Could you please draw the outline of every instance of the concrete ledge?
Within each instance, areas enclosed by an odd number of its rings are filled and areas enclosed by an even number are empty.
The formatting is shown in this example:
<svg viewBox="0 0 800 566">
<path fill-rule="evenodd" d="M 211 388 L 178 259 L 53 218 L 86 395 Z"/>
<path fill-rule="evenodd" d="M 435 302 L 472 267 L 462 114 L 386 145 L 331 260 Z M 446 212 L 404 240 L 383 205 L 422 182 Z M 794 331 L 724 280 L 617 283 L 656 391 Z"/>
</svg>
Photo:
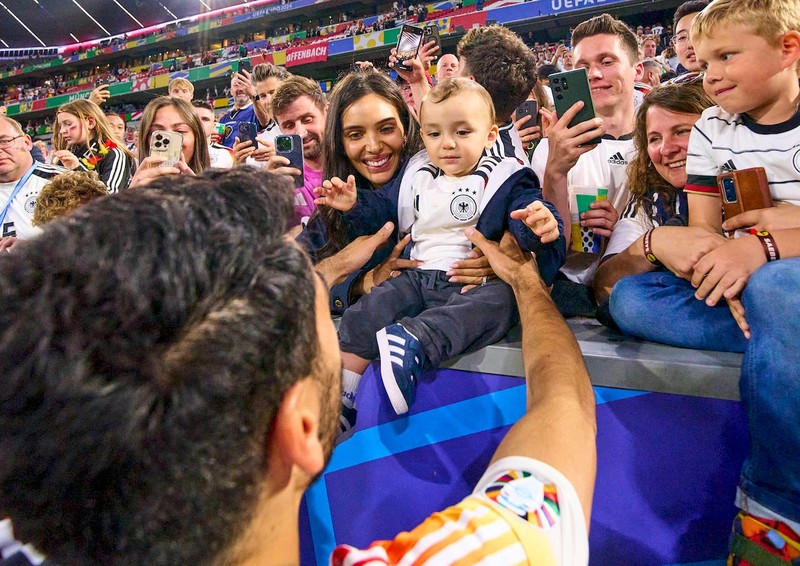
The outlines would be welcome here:
<svg viewBox="0 0 800 566">
<path fill-rule="evenodd" d="M 567 322 L 577 339 L 593 384 L 597 386 L 675 394 L 729 400 L 739 400 L 738 382 L 742 358 L 742 354 L 678 348 L 644 341 L 622 335 L 609 329 L 592 319 L 571 319 Z M 502 341 L 479 351 L 449 360 L 442 366 L 451 369 L 524 377 L 521 354 L 520 330 L 518 326 Z M 335 318 L 337 329 L 339 320 Z"/>
<path fill-rule="evenodd" d="M 738 354 L 678 348 L 647 342 L 624 336 L 605 327 L 595 320 L 583 319 L 572 319 L 567 322 L 579 342 L 593 385 L 731 400 L 739 400 L 738 384 L 742 355 Z M 447 368 L 524 377 L 520 346 L 520 329 L 516 328 L 501 342 L 474 353 L 458 357 L 442 365 Z"/>
</svg>

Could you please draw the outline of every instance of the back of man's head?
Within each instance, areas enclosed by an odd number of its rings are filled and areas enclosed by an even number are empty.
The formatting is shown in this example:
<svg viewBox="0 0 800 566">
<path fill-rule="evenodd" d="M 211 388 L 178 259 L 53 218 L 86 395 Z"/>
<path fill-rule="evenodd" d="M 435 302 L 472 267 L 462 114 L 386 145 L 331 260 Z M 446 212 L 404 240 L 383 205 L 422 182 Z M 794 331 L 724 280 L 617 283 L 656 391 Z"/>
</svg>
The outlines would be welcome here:
<svg viewBox="0 0 800 566">
<path fill-rule="evenodd" d="M 297 381 L 310 374 L 317 350 L 312 271 L 305 255 L 283 236 L 293 202 L 291 182 L 284 177 L 239 169 L 208 172 L 201 177 L 171 176 L 140 189 L 93 201 L 66 218 L 49 223 L 40 237 L 22 243 L 17 253 L 0 262 L 0 459 L 0 515 L 12 517 L 18 537 L 33 544 L 59 564 L 196 564 L 216 561 L 241 535 L 259 500 L 271 423 L 284 393 Z"/>
<path fill-rule="evenodd" d="M 639 61 L 639 46 L 636 36 L 627 25 L 623 22 L 614 18 L 608 14 L 601 14 L 581 23 L 573 29 L 572 40 L 573 48 L 579 44 L 584 39 L 598 35 L 612 35 L 618 38 L 623 49 L 628 56 L 631 64 L 634 65 Z"/>
<path fill-rule="evenodd" d="M 498 122 L 506 122 L 517 107 L 526 100 L 536 81 L 536 59 L 531 51 L 516 33 L 500 25 L 493 25 L 488 27 L 472 28 L 460 41 L 457 48 L 458 57 L 462 63 L 463 74 L 470 75 L 488 91 L 494 103 L 496 116 Z"/>
</svg>

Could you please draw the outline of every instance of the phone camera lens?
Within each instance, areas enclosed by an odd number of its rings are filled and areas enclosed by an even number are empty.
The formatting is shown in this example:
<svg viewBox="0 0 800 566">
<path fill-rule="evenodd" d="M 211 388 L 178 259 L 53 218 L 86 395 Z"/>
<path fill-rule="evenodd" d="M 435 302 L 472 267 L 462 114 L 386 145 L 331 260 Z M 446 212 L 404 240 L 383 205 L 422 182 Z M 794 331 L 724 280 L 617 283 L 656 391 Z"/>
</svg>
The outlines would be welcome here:
<svg viewBox="0 0 800 566">
<path fill-rule="evenodd" d="M 288 137 L 281 137 L 277 139 L 277 149 L 282 152 L 287 152 L 292 150 L 292 139 Z"/>
</svg>

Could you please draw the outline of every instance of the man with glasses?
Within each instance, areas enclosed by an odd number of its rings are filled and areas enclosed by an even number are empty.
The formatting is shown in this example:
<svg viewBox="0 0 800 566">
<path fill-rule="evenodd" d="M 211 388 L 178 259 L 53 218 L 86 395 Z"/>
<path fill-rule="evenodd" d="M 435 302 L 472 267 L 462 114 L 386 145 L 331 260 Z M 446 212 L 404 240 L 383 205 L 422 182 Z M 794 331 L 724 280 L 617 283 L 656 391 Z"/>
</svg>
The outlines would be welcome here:
<svg viewBox="0 0 800 566">
<path fill-rule="evenodd" d="M 55 176 L 65 171 L 63 168 L 34 161 L 31 155 L 32 143 L 31 138 L 26 135 L 18 122 L 5 116 L 0 116 L 0 208 L 0 236 L 4 241 L 0 241 L 0 249 L 6 249 L 8 242 L 7 238 L 30 238 L 38 233 L 38 229 L 33 227 L 32 220 L 37 197 L 42 187 Z"/>
<path fill-rule="evenodd" d="M 678 57 L 680 62 L 676 70 L 677 74 L 681 75 L 688 72 L 700 71 L 701 69 L 696 57 L 689 33 L 692 22 L 697 14 L 703 10 L 709 3 L 703 0 L 689 0 L 681 5 L 677 8 L 674 16 L 675 42 L 674 48 Z"/>
</svg>

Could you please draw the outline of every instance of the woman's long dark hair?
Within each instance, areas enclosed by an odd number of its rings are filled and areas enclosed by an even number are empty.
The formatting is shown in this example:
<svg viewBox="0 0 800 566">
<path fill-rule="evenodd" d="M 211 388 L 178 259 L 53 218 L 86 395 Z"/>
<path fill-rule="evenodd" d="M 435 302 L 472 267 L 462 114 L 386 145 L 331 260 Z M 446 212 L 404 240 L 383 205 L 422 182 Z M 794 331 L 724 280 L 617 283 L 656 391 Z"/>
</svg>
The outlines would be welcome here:
<svg viewBox="0 0 800 566">
<path fill-rule="evenodd" d="M 653 195 L 658 195 L 658 199 L 666 206 L 670 215 L 675 213 L 671 209 L 674 198 L 678 190 L 663 179 L 655 169 L 648 154 L 647 125 L 647 112 L 652 107 L 658 107 L 672 112 L 684 114 L 700 114 L 707 108 L 714 105 L 713 101 L 703 92 L 702 83 L 700 81 L 691 83 L 672 84 L 656 87 L 645 97 L 637 112 L 634 133 L 634 143 L 636 150 L 636 156 L 629 164 L 627 169 L 628 185 L 632 200 L 637 208 L 642 206 L 648 216 L 652 214 L 654 203 Z"/>
<path fill-rule="evenodd" d="M 330 179 L 335 176 L 345 180 L 349 174 L 355 176 L 358 188 L 372 187 L 369 181 L 357 171 L 346 154 L 343 141 L 342 116 L 350 106 L 366 95 L 375 94 L 389 102 L 397 111 L 404 130 L 406 141 L 401 151 L 399 162 L 401 167 L 421 146 L 418 124 L 411 114 L 398 86 L 384 74 L 376 71 L 354 71 L 338 81 L 331 94 L 327 113 L 323 146 L 323 179 Z M 325 224 L 328 236 L 328 243 L 320 252 L 320 257 L 327 257 L 334 254 L 348 244 L 346 230 L 339 212 L 329 207 L 320 207 L 315 213 Z"/>
</svg>

